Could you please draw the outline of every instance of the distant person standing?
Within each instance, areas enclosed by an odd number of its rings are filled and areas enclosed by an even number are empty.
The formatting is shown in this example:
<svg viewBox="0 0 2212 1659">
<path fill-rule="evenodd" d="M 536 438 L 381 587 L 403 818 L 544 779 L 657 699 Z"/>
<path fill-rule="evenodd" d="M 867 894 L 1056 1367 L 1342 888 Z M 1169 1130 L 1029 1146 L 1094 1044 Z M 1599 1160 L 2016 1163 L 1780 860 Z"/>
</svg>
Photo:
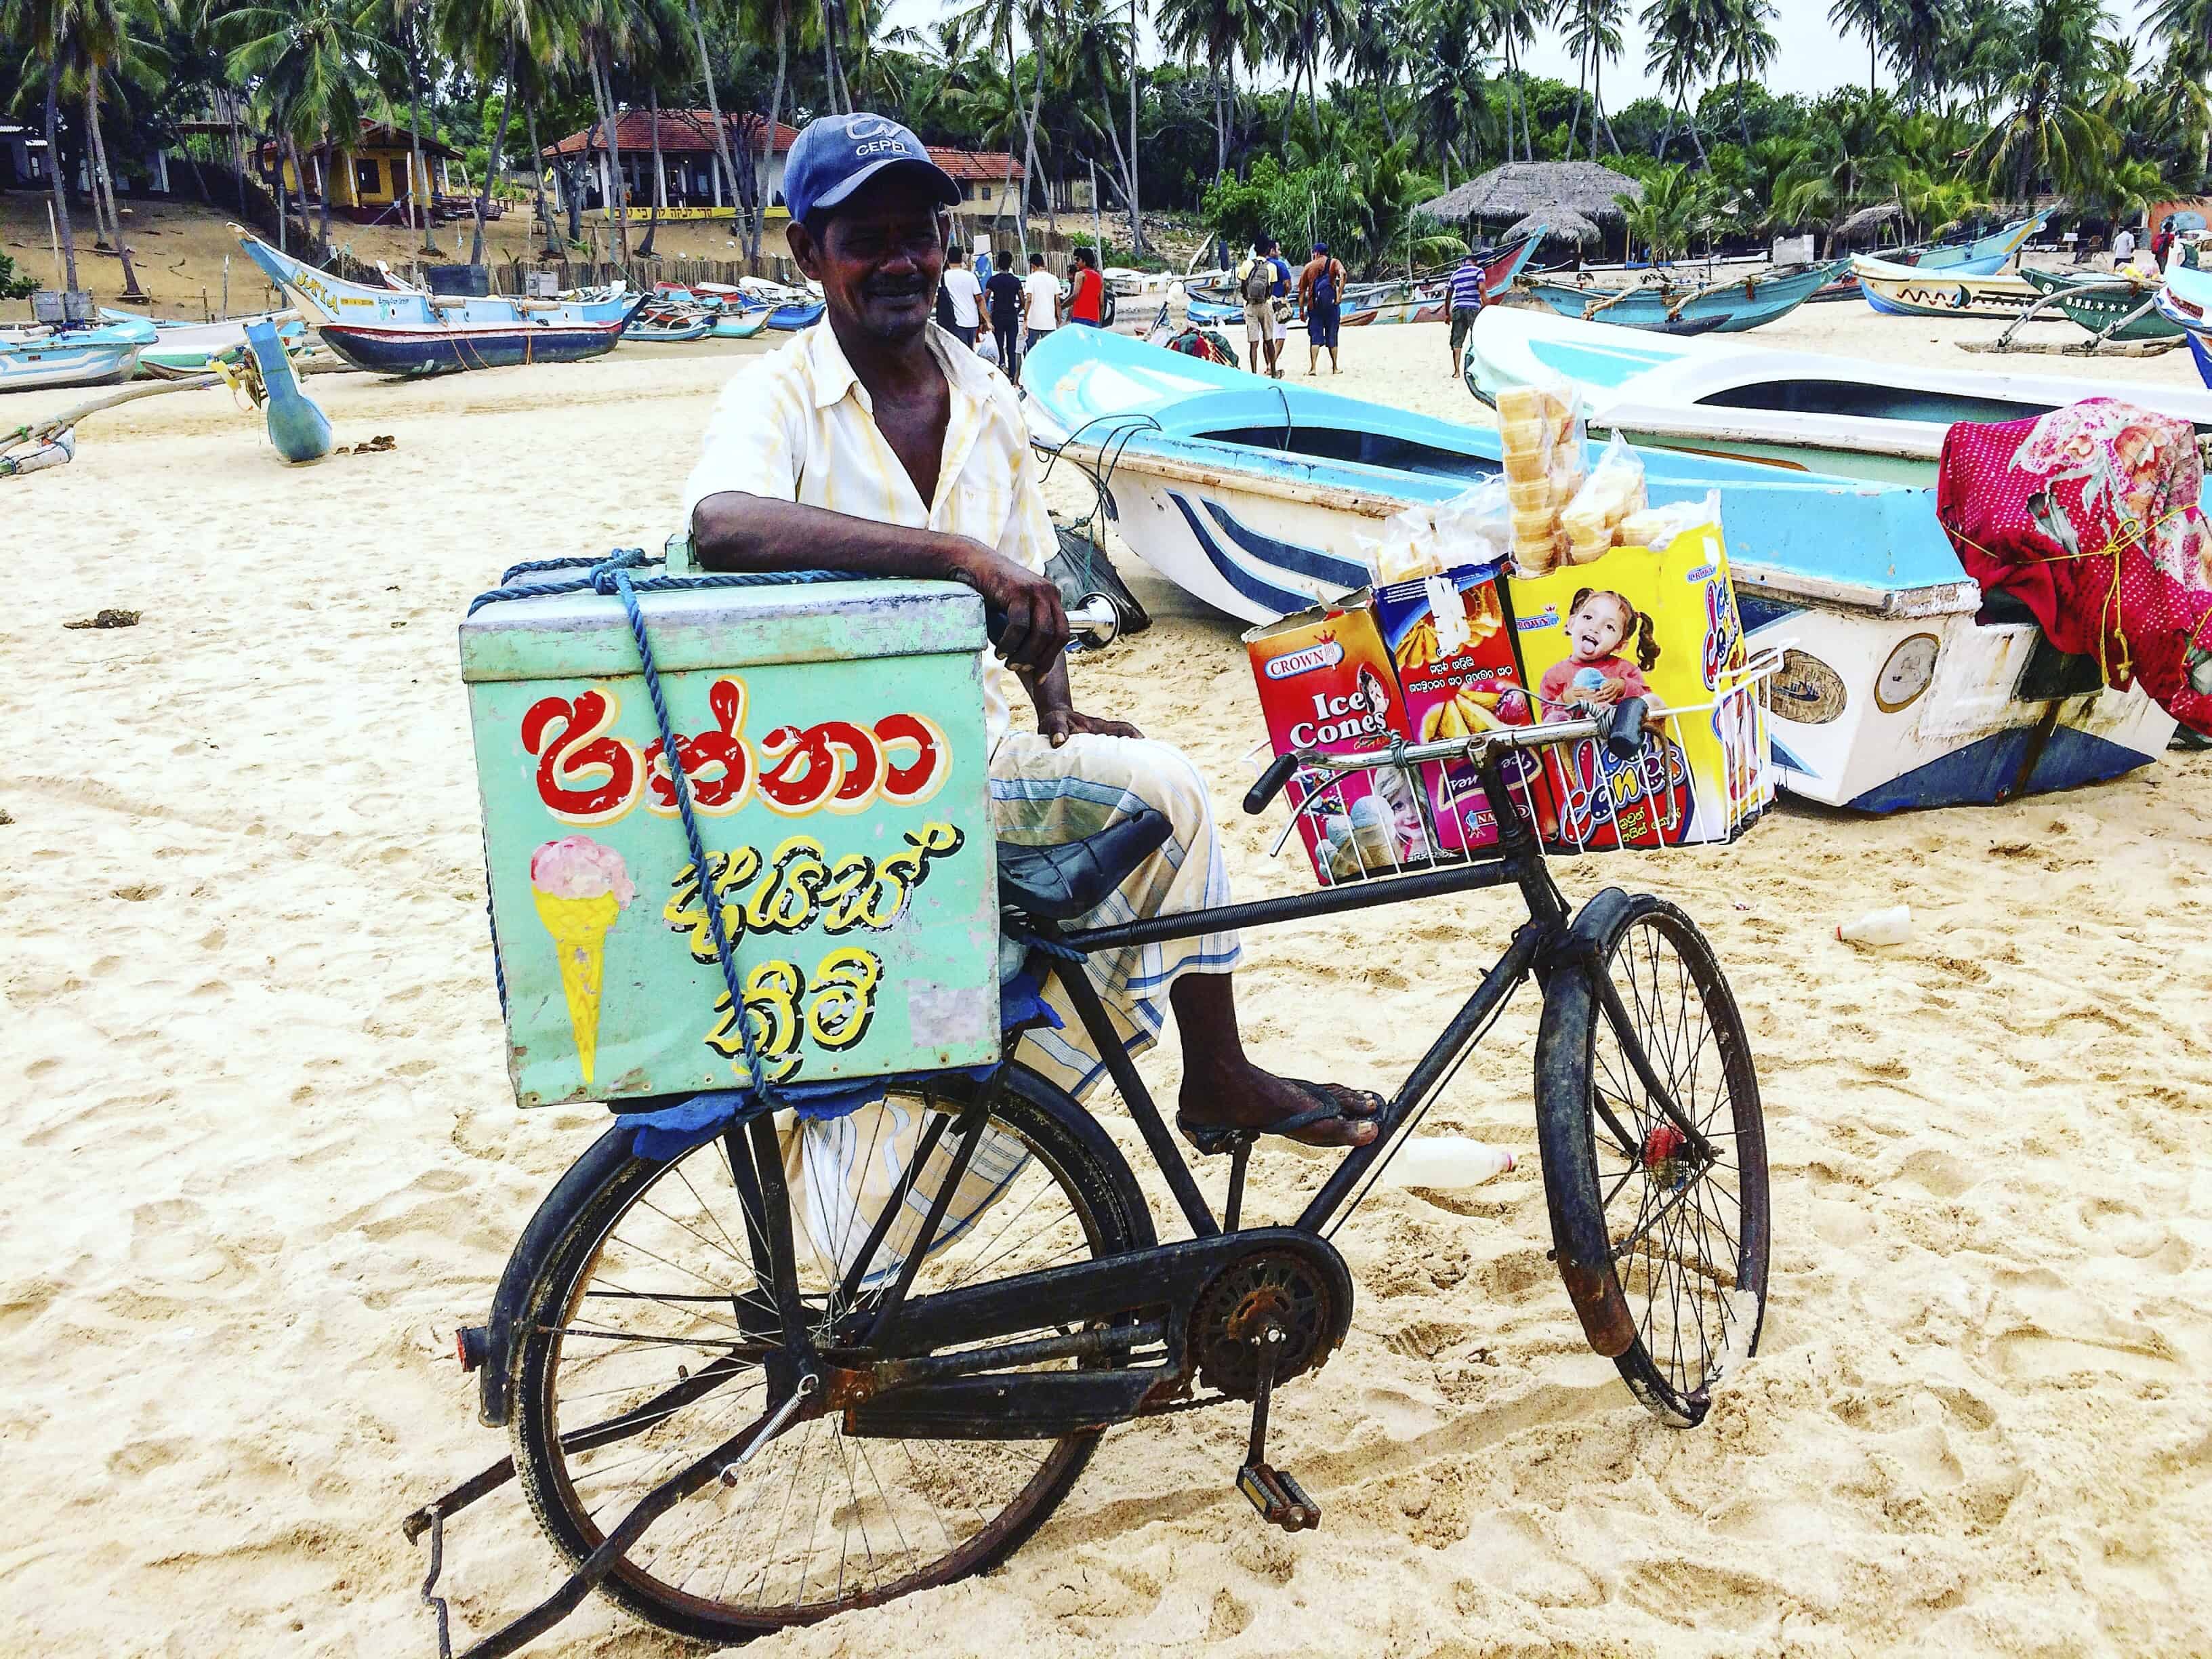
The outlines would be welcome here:
<svg viewBox="0 0 2212 1659">
<path fill-rule="evenodd" d="M 1280 379 L 1279 358 L 1284 329 L 1273 309 L 1273 298 L 1287 294 L 1289 287 L 1288 266 L 1273 255 L 1274 242 L 1262 234 L 1253 241 L 1251 256 L 1238 266 L 1234 275 L 1244 308 L 1248 340 L 1255 368 L 1264 360 L 1267 375 Z"/>
<path fill-rule="evenodd" d="M 2125 264 L 2134 256 L 2137 242 L 2131 228 L 2123 225 L 2115 234 L 2112 245 L 2112 261 L 2116 267 Z"/>
<path fill-rule="evenodd" d="M 2172 216 L 2169 216 L 2162 221 L 2160 228 L 2151 240 L 2150 249 L 2154 264 L 2162 270 L 2166 268 L 2167 259 L 2177 240 Z"/>
<path fill-rule="evenodd" d="M 966 266 L 963 250 L 956 246 L 948 249 L 940 287 L 951 301 L 954 319 L 950 330 L 970 349 L 975 346 L 981 322 L 981 288 L 974 272 Z"/>
<path fill-rule="evenodd" d="M 1072 324 L 1094 328 L 1103 328 L 1103 281 L 1093 249 L 1079 246 L 1073 252 L 1077 265 L 1072 278 L 1072 289 L 1068 307 L 1068 319 Z"/>
<path fill-rule="evenodd" d="M 1449 278 L 1449 349 L 1453 363 L 1450 378 L 1459 380 L 1464 374 L 1464 350 L 1475 320 L 1484 303 L 1485 269 L 1473 251 L 1468 252 Z"/>
<path fill-rule="evenodd" d="M 1023 284 L 1026 311 L 1025 352 L 1034 350 L 1043 337 L 1057 328 L 1061 321 L 1060 284 L 1046 269 L 1043 252 L 1035 252 L 1030 255 L 1030 271 Z"/>
<path fill-rule="evenodd" d="M 1016 379 L 1018 371 L 1023 284 L 1020 277 L 1015 274 L 1013 250 L 1003 247 L 999 253 L 995 268 L 983 289 L 1001 368 L 1010 380 Z"/>
<path fill-rule="evenodd" d="M 1325 241 L 1312 244 L 1312 257 L 1299 274 L 1298 304 L 1305 317 L 1310 346 L 1310 376 L 1316 374 L 1319 353 L 1325 347 L 1331 356 L 1333 374 L 1340 374 L 1339 338 L 1345 271 L 1341 263 L 1332 256 Z"/>
</svg>

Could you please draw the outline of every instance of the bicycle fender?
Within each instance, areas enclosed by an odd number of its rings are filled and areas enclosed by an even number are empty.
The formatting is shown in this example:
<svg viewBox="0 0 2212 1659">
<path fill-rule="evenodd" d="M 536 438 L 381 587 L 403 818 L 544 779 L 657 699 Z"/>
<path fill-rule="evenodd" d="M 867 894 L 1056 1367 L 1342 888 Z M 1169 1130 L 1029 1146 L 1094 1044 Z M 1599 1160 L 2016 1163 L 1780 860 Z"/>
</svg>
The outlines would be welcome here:
<svg viewBox="0 0 2212 1659">
<path fill-rule="evenodd" d="M 1620 888 L 1607 888 L 1589 900 L 1573 919 L 1557 949 L 1555 969 L 1548 981 L 1535 1054 L 1539 1141 L 1555 1262 L 1592 1350 L 1610 1359 L 1625 1352 L 1635 1341 L 1635 1320 L 1611 1267 L 1611 1244 L 1601 1211 L 1568 1201 L 1570 1195 L 1595 1190 L 1596 1174 L 1582 1103 L 1562 1110 L 1575 1083 L 1586 1072 L 1586 1057 L 1578 1051 L 1596 1013 L 1592 975 L 1600 970 L 1604 942 L 1631 900 Z"/>
<path fill-rule="evenodd" d="M 552 1248 L 564 1231 L 573 1210 L 603 1184 L 613 1170 L 629 1158 L 635 1131 L 610 1127 L 568 1170 L 540 1203 L 514 1248 L 494 1295 L 484 1334 L 480 1370 L 479 1422 L 489 1427 L 504 1427 L 512 1414 L 514 1369 L 520 1349 L 514 1334 L 532 1291 L 545 1267 Z"/>
</svg>

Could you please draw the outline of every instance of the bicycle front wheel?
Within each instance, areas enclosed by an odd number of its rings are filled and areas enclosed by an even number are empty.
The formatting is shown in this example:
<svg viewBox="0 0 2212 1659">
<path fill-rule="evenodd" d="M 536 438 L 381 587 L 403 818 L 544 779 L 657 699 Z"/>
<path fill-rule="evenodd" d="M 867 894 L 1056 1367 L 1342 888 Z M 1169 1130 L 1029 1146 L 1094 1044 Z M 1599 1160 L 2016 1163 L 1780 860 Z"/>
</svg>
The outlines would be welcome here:
<svg viewBox="0 0 2212 1659">
<path fill-rule="evenodd" d="M 564 1556 L 580 1565 L 648 1491 L 762 1414 L 780 1334 L 769 1235 L 721 1141 L 714 1139 L 663 1163 L 603 1146 L 601 1176 L 576 1198 L 524 1310 L 512 1430 L 516 1468 L 532 1507 Z M 633 1546 L 601 1588 L 622 1607 L 674 1633 L 726 1644 L 939 1584 L 993 1565 L 1031 1534 L 1071 1489 L 1095 1447 L 1097 1431 L 1050 1440 L 964 1441 L 849 1437 L 834 1411 L 794 1421 L 743 1467 L 668 1512 Z M 1152 1225 L 1126 1162 L 1071 1097 L 1011 1066 L 988 1085 L 957 1081 L 904 1091 L 830 1125 L 782 1129 L 801 1304 L 817 1335 L 866 1309 L 891 1283 L 969 1122 L 980 1138 L 912 1288 L 914 1296 L 1150 1245 Z M 917 1160 L 924 1170 L 878 1250 L 860 1264 L 884 1196 L 868 1179 Z"/>
<path fill-rule="evenodd" d="M 1595 948 L 1588 971 L 1561 966 L 1548 982 L 1536 1054 L 1540 1146 L 1559 1261 L 1595 1346 L 1610 1353 L 1632 1393 L 1670 1426 L 1695 1426 L 1709 1410 L 1712 1389 L 1732 1362 L 1755 1352 L 1765 1308 L 1770 1223 L 1766 1149 L 1758 1082 L 1739 1009 L 1705 938 L 1684 911 L 1656 897 L 1609 890 L 1589 902 L 1576 929 Z M 1681 1126 L 1658 1105 L 1623 1040 L 1630 1036 L 1711 1155 L 1700 1158 Z"/>
</svg>

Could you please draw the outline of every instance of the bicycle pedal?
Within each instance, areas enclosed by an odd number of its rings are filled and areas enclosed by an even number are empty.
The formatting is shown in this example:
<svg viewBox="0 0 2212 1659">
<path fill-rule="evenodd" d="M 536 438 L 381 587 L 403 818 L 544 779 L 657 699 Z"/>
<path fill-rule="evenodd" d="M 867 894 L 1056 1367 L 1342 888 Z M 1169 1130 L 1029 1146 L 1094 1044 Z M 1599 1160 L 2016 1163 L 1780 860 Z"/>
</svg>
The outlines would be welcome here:
<svg viewBox="0 0 2212 1659">
<path fill-rule="evenodd" d="M 1318 1507 L 1289 1472 L 1277 1469 L 1264 1462 L 1245 1465 L 1237 1472 L 1237 1486 L 1265 1520 L 1289 1533 L 1317 1528 L 1321 1516 Z"/>
</svg>

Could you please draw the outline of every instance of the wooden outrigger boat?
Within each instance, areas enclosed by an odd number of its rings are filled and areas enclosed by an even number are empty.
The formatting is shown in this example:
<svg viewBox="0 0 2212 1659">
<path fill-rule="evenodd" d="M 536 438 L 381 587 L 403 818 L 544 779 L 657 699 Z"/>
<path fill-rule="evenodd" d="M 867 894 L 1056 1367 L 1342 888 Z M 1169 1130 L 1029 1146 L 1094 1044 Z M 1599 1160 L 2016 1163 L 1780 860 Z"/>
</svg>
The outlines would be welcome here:
<svg viewBox="0 0 2212 1659">
<path fill-rule="evenodd" d="M 1784 784 L 1808 799 L 1873 811 L 1990 800 L 2112 777 L 2157 758 L 2173 721 L 2140 692 L 2106 692 L 2070 658 L 2052 663 L 2033 623 L 1982 623 L 1982 599 L 1936 522 L 1929 491 L 1776 471 L 1731 459 L 1656 450 L 1643 454 L 1655 503 L 1720 495 L 1721 518 L 1749 642 L 1785 653 L 1772 701 L 1774 757 Z M 1410 503 L 1441 501 L 1499 473 L 1497 434 L 1264 379 L 1092 330 L 1060 330 L 1024 361 L 1034 440 L 1084 466 L 1108 497 L 1124 541 L 1164 577 L 1209 605 L 1249 621 L 1270 620 L 1368 582 L 1358 543 Z"/>
<path fill-rule="evenodd" d="M 1846 268 L 1844 261 L 1799 267 L 1769 267 L 1687 289 L 1665 282 L 1618 289 L 1583 286 L 1543 277 L 1522 278 L 1520 287 L 1564 317 L 1667 334 L 1747 331 L 1787 315 Z"/>
<path fill-rule="evenodd" d="M 2063 272 L 2022 266 L 2019 274 L 2039 290 L 2049 305 L 2102 341 L 2129 342 L 2180 338 L 2185 331 L 2158 313 L 2154 301 L 2160 284 L 2156 278 L 2131 275 L 2124 271 L 2111 273 Z"/>
<path fill-rule="evenodd" d="M 541 362 L 578 361 L 611 351 L 634 316 L 652 301 L 652 295 L 623 295 L 605 300 L 562 301 L 438 295 L 411 290 L 378 289 L 335 277 L 292 258 L 234 226 L 247 254 L 278 286 L 325 345 L 350 364 L 374 373 L 404 378 Z"/>
<path fill-rule="evenodd" d="M 1940 271 L 1962 276 L 1994 276 L 2018 254 L 2027 240 L 2049 221 L 2047 209 L 1978 237 L 1961 241 L 1928 243 L 1871 256 L 1892 264 L 1931 273 Z M 1817 302 L 1861 297 L 1862 291 L 1856 274 L 1849 271 L 1811 296 Z"/>
<path fill-rule="evenodd" d="M 1967 315 L 2012 317 L 2034 305 L 2040 295 L 2033 284 L 2018 276 L 1961 276 L 1950 271 L 1924 271 L 1862 255 L 1852 258 L 1851 268 L 1871 308 L 1886 314 L 1937 317 Z"/>
</svg>

